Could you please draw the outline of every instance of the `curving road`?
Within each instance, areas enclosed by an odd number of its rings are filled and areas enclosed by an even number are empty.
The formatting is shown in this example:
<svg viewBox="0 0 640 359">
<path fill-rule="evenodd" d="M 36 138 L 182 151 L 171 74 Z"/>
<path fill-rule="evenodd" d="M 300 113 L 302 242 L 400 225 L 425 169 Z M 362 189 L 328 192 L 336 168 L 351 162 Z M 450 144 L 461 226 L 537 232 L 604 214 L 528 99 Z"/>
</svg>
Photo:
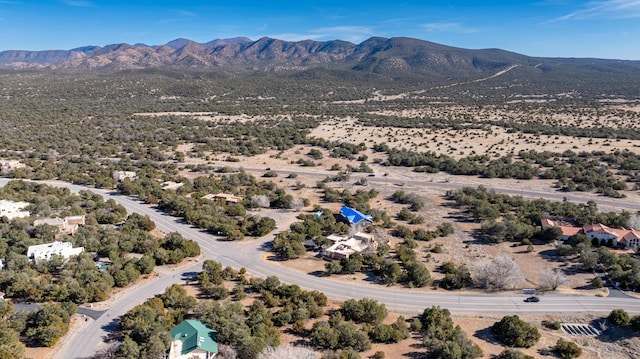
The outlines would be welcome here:
<svg viewBox="0 0 640 359">
<path fill-rule="evenodd" d="M 200 244 L 204 258 L 220 261 L 225 266 L 230 265 L 237 268 L 244 267 L 252 274 L 258 276 L 276 275 L 283 283 L 294 283 L 305 289 L 322 291 L 333 299 L 364 298 L 373 298 L 384 304 L 392 311 L 411 315 L 420 313 L 424 308 L 434 305 L 445 307 L 455 312 L 546 313 L 595 312 L 604 313 L 616 308 L 621 308 L 631 313 L 640 313 L 640 300 L 632 298 L 595 297 L 548 294 L 542 295 L 540 303 L 524 303 L 522 295 L 502 294 L 465 294 L 419 289 L 388 288 L 379 286 L 367 286 L 331 280 L 292 270 L 283 265 L 262 260 L 263 246 L 271 240 L 272 235 L 256 241 L 228 242 L 217 241 L 214 237 L 198 229 L 183 223 L 180 219 L 168 216 L 157 210 L 134 199 L 110 191 L 46 180 L 47 184 L 66 187 L 73 191 L 89 190 L 115 200 L 126 207 L 128 211 L 148 215 L 156 224 L 157 228 L 165 232 L 179 232 L 186 238 L 194 239 Z M 117 325 L 117 318 L 133 307 L 162 292 L 171 284 L 184 282 L 187 277 L 202 269 L 202 260 L 176 270 L 164 267 L 156 269 L 157 278 L 132 288 L 113 300 L 113 305 L 101 316 L 94 321 L 88 321 L 70 337 L 66 338 L 64 343 L 54 358 L 89 358 L 103 346 L 110 329 Z M 285 223 L 297 214 L 293 212 L 281 211 L 274 214 L 278 222 Z M 549 194 L 533 192 L 531 196 L 544 197 Z M 433 183 L 419 183 L 413 185 L 429 186 Z M 4 185 L 8 180 L 0 178 L 0 185 Z"/>
</svg>

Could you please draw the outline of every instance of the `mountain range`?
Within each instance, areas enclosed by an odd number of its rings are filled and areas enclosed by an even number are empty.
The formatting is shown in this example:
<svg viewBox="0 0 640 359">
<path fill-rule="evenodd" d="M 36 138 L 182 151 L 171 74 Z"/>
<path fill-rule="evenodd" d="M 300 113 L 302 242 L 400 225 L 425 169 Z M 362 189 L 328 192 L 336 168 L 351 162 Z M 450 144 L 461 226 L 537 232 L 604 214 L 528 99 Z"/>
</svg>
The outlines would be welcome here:
<svg viewBox="0 0 640 359">
<path fill-rule="evenodd" d="M 92 70 L 111 71 L 156 68 L 222 69 L 229 72 L 307 70 L 316 68 L 383 75 L 389 77 L 409 76 L 433 79 L 479 79 L 516 66 L 527 70 L 527 77 L 534 71 L 541 74 L 553 72 L 563 78 L 600 78 L 605 82 L 610 80 L 627 82 L 640 80 L 640 61 L 630 61 L 599 59 L 549 58 L 532 57 L 498 49 L 488 49 L 474 50 L 452 47 L 418 39 L 402 37 L 389 38 L 373 37 L 358 44 L 340 40 L 322 42 L 310 40 L 292 42 L 266 37 L 255 41 L 242 37 L 228 39 L 221 39 L 200 43 L 182 38 L 171 41 L 163 45 L 128 44 L 124 43 L 101 46 L 88 46 L 67 50 L 32 51 L 12 50 L 0 52 L 0 69 Z"/>
</svg>

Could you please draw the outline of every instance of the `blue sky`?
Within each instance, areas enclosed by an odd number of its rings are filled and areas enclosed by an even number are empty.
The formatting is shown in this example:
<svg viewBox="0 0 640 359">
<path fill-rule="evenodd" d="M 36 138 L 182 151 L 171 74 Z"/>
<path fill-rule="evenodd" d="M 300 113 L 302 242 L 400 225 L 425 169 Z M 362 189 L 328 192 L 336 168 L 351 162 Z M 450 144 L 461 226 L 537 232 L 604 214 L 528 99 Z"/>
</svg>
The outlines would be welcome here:
<svg viewBox="0 0 640 359">
<path fill-rule="evenodd" d="M 571 0 L 455 1 L 404 0 L 390 1 L 317 1 L 299 0 L 295 1 L 191 0 L 174 1 L 150 0 L 0 0 L 0 50 L 27 50 L 68 49 L 88 45 L 104 45 L 123 42 L 157 45 L 182 37 L 201 42 L 222 38 L 244 36 L 256 40 L 264 36 L 293 41 L 310 39 L 322 41 L 340 39 L 358 43 L 372 36 L 390 37 L 399 36 L 412 37 L 464 48 L 499 48 L 532 56 L 563 57 L 592 57 L 640 60 L 640 0 L 599 0 L 575 1 Z"/>
</svg>

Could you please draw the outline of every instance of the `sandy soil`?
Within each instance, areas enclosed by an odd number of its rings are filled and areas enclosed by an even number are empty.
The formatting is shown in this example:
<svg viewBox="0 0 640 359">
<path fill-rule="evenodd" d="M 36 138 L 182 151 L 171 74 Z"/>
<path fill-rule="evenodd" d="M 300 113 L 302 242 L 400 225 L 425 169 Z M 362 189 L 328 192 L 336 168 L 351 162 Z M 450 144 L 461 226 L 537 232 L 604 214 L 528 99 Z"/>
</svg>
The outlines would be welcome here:
<svg viewBox="0 0 640 359">
<path fill-rule="evenodd" d="M 311 131 L 310 136 L 339 142 L 346 141 L 353 143 L 365 143 L 370 147 L 376 144 L 385 143 L 391 147 L 403 148 L 417 152 L 430 151 L 440 154 L 445 154 L 455 158 L 460 158 L 472 155 L 488 155 L 492 157 L 498 157 L 510 154 L 516 155 L 522 150 L 534 149 L 539 152 L 546 151 L 562 153 L 567 150 L 578 151 L 593 151 L 604 150 L 608 152 L 614 149 L 622 150 L 627 149 L 635 153 L 640 153 L 640 140 L 619 140 L 596 139 L 514 133 L 510 134 L 502 127 L 492 127 L 490 131 L 478 129 L 462 130 L 458 131 L 450 130 L 413 129 L 381 127 L 367 127 L 359 125 L 356 119 L 348 118 L 328 121 Z"/>
</svg>

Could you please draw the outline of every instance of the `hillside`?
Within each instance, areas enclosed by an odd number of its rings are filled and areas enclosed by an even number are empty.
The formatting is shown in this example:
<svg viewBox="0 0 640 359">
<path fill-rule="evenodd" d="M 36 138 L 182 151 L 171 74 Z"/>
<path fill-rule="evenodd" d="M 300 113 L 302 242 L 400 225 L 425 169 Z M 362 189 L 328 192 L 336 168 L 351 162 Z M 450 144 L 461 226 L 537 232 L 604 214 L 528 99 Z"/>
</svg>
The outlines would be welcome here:
<svg viewBox="0 0 640 359">
<path fill-rule="evenodd" d="M 309 40 L 293 42 L 270 38 L 262 38 L 256 41 L 245 38 L 221 39 L 200 43 L 181 38 L 158 46 L 139 44 L 114 44 L 103 46 L 89 46 L 68 50 L 34 51 L 0 51 L 0 69 L 37 69 L 71 71 L 114 71 L 165 68 L 202 70 L 234 74 L 251 73 L 255 71 L 283 73 L 302 72 L 301 77 L 310 74 L 318 78 L 341 72 L 347 77 L 359 78 L 373 76 L 382 81 L 390 80 L 411 85 L 420 84 L 444 85 L 483 80 L 502 71 L 516 69 L 496 83 L 494 88 L 532 87 L 552 91 L 588 91 L 597 88 L 618 88 L 616 96 L 637 96 L 640 79 L 640 61 L 629 61 L 598 59 L 552 58 L 531 57 L 498 49 L 472 50 L 452 47 L 412 38 L 385 38 L 373 37 L 359 44 L 338 40 L 323 42 Z"/>
</svg>

